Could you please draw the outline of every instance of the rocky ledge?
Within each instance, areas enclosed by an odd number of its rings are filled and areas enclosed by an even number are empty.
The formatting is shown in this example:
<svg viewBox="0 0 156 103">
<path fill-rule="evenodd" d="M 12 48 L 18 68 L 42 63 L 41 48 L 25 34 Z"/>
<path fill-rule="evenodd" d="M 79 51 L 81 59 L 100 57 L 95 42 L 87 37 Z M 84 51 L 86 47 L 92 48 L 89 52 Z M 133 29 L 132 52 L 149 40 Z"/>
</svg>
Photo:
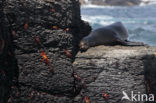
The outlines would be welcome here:
<svg viewBox="0 0 156 103">
<path fill-rule="evenodd" d="M 81 81 L 80 85 L 82 86 L 82 89 L 78 96 L 75 97 L 75 102 L 78 103 L 83 103 L 84 99 L 89 98 L 87 99 L 91 101 L 91 103 L 132 103 L 126 100 L 121 101 L 123 94 L 122 92 L 125 91 L 130 97 L 130 95 L 132 91 L 137 94 L 140 93 L 140 94 L 144 93 L 148 94 L 153 93 L 154 95 L 156 90 L 155 88 L 156 72 L 155 68 L 156 64 L 156 56 L 152 53 L 156 52 L 156 47 L 134 47 L 112 46 L 99 46 L 89 49 L 87 52 L 83 53 L 78 53 L 78 54 L 74 63 L 73 64 L 75 68 L 74 72 L 75 71 Z M 138 102 L 141 103 L 145 103 L 143 102 Z"/>
</svg>

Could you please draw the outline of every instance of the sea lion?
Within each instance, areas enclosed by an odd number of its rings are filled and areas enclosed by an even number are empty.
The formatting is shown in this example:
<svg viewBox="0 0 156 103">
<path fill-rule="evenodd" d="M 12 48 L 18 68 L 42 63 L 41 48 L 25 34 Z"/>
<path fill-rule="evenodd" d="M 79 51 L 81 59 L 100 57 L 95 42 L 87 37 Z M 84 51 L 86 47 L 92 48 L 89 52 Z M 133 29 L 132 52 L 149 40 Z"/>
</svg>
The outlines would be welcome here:
<svg viewBox="0 0 156 103">
<path fill-rule="evenodd" d="M 110 25 L 100 28 L 97 29 L 93 31 L 87 36 L 82 39 L 79 44 L 80 49 L 81 51 L 85 51 L 90 47 L 92 47 L 100 45 L 111 45 L 109 46 L 116 45 L 132 46 L 144 46 L 145 44 L 141 42 L 134 42 L 128 41 L 128 32 L 124 25 L 120 22 L 115 22 L 117 23 L 114 23 Z"/>
</svg>

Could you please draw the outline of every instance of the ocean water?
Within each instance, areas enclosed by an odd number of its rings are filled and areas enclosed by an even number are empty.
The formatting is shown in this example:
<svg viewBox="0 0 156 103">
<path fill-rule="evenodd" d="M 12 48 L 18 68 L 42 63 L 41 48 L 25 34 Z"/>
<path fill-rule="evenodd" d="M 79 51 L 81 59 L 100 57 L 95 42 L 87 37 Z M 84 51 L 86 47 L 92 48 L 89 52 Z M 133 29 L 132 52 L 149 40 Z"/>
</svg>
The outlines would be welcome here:
<svg viewBox="0 0 156 103">
<path fill-rule="evenodd" d="M 89 22 L 93 29 L 93 30 L 100 27 L 105 26 L 118 21 L 121 21 L 125 26 L 128 30 L 129 34 L 129 40 L 134 41 L 139 41 L 143 42 L 152 46 L 156 46 L 156 4 L 153 4 L 149 5 L 137 6 L 129 7 L 111 6 L 104 6 L 86 5 L 81 7 L 81 13 L 82 19 Z"/>
</svg>

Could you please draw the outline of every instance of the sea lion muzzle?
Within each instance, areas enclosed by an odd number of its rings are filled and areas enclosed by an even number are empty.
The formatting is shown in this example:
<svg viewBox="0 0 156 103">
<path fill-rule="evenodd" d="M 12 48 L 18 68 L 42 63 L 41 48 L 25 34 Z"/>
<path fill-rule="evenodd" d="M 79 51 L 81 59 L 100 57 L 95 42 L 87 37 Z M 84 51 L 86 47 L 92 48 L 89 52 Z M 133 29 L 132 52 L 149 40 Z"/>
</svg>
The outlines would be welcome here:
<svg viewBox="0 0 156 103">
<path fill-rule="evenodd" d="M 84 43 L 86 42 L 82 40 L 83 41 L 80 41 L 79 45 L 81 53 L 82 52 L 86 51 L 89 47 L 87 44 L 88 43 Z"/>
</svg>

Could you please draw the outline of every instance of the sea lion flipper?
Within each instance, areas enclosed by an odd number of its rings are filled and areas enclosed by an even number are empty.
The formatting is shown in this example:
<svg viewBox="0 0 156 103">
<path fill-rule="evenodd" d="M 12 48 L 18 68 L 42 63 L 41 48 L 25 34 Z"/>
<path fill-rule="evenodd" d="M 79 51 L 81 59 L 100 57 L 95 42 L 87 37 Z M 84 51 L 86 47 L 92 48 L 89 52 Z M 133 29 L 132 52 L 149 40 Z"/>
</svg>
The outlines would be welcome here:
<svg viewBox="0 0 156 103">
<path fill-rule="evenodd" d="M 121 41 L 122 45 L 129 46 L 146 46 L 148 45 L 141 42 L 138 42 L 126 41 Z"/>
</svg>

